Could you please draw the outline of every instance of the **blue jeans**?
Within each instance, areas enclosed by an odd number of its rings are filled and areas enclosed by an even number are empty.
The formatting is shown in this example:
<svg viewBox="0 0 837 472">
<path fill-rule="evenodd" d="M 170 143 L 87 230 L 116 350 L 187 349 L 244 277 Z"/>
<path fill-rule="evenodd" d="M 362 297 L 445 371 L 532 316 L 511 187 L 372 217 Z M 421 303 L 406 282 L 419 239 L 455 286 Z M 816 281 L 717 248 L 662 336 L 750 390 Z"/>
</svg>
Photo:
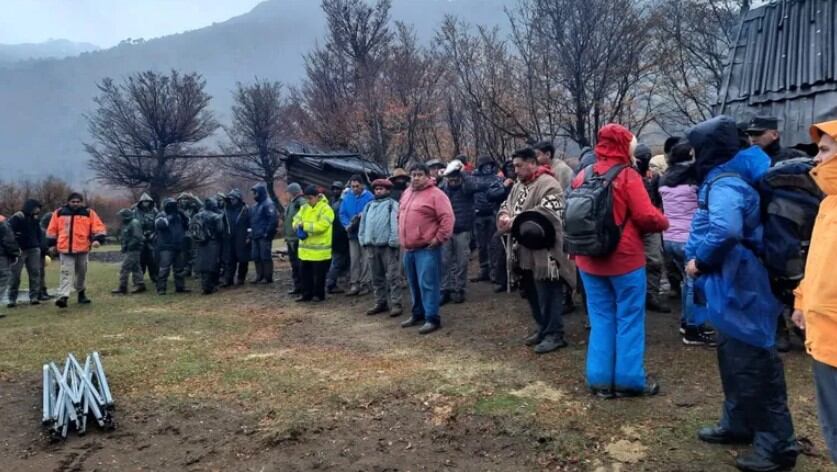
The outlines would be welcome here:
<svg viewBox="0 0 837 472">
<path fill-rule="evenodd" d="M 412 297 L 412 317 L 416 320 L 422 319 L 437 325 L 441 324 L 439 309 L 441 286 L 441 265 L 442 251 L 441 247 L 410 250 L 404 252 L 403 262 Z"/>
<path fill-rule="evenodd" d="M 636 392 L 644 390 L 646 383 L 646 375 L 644 367 L 646 274 L 644 267 L 627 274 L 616 276 L 597 276 L 580 271 L 586 293 L 589 320 L 591 328 L 588 347 L 587 364 L 587 383 L 590 388 L 601 390 L 612 390 L 628 392 Z"/>
<path fill-rule="evenodd" d="M 688 327 L 696 327 L 702 325 L 705 321 L 705 317 L 698 315 L 699 308 L 695 304 L 694 296 L 695 292 L 694 287 L 694 279 L 686 275 L 685 268 L 687 262 L 685 259 L 685 243 L 670 241 L 665 240 L 664 245 L 665 253 L 669 256 L 680 274 L 682 282 L 681 287 L 681 323 Z"/>
</svg>

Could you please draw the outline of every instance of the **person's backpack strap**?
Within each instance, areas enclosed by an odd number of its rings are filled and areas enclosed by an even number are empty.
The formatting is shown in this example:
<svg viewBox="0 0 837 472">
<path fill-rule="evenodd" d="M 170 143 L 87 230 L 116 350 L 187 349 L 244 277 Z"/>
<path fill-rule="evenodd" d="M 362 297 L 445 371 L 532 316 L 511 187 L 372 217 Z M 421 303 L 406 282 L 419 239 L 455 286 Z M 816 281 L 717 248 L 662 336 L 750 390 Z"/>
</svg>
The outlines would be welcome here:
<svg viewBox="0 0 837 472">
<path fill-rule="evenodd" d="M 615 179 L 627 166 L 623 164 L 619 164 L 612 167 L 604 174 L 605 186 L 610 185 Z"/>
<path fill-rule="evenodd" d="M 603 175 L 605 182 L 605 186 L 609 185 L 616 178 L 620 172 L 626 168 L 627 166 L 623 164 L 617 164 L 612 167 Z M 595 164 L 593 164 L 583 169 L 584 175 L 584 182 L 588 181 L 594 177 L 599 177 L 600 175 L 595 172 L 594 167 Z"/>
<path fill-rule="evenodd" d="M 706 196 L 704 200 L 699 202 L 699 208 L 703 210 L 708 210 L 709 197 L 712 186 L 718 181 L 725 178 L 738 178 L 743 180 L 739 174 L 734 172 L 725 172 L 717 175 L 708 181 L 707 185 Z"/>
</svg>

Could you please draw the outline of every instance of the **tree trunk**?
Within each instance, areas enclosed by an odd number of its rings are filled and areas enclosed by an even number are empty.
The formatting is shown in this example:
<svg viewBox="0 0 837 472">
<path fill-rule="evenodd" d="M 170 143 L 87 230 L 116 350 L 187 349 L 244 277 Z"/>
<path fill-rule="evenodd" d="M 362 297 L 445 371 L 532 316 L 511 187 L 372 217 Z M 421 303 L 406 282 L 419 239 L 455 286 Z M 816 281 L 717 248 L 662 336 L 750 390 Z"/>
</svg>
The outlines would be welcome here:
<svg viewBox="0 0 837 472">
<path fill-rule="evenodd" d="M 277 212 L 280 216 L 284 214 L 284 207 L 280 202 L 275 192 L 274 186 L 275 180 L 273 176 L 265 176 L 263 180 L 266 185 L 269 198 L 271 199 L 276 207 Z"/>
</svg>

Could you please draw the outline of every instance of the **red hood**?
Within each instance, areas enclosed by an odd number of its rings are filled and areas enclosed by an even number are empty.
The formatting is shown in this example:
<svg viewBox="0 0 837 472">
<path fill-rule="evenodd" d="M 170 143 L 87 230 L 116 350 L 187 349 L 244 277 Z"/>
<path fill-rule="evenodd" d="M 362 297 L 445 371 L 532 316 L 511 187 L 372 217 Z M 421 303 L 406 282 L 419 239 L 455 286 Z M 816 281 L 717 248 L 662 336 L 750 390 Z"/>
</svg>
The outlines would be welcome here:
<svg viewBox="0 0 837 472">
<path fill-rule="evenodd" d="M 594 151 L 598 161 L 608 161 L 623 164 L 629 164 L 631 160 L 630 157 L 630 144 L 633 138 L 632 133 L 622 126 L 617 124 L 607 124 L 598 132 L 598 141 Z"/>
</svg>

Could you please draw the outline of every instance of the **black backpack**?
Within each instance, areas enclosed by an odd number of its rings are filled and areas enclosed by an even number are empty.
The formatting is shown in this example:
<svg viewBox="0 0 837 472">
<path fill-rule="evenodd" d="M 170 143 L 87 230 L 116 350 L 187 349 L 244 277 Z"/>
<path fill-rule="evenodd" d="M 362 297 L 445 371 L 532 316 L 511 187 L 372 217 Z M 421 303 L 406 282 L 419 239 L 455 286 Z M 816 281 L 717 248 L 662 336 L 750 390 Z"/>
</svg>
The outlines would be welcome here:
<svg viewBox="0 0 837 472">
<path fill-rule="evenodd" d="M 761 197 L 764 251 L 764 263 L 772 277 L 782 280 L 799 282 L 803 277 L 810 241 L 820 204 L 824 196 L 810 175 L 815 163 L 811 158 L 804 157 L 791 159 L 779 162 L 764 175 L 759 184 L 759 190 Z"/>
<path fill-rule="evenodd" d="M 564 240 L 566 252 L 572 255 L 595 257 L 602 257 L 611 254 L 618 246 L 624 226 L 616 223 L 613 213 L 613 181 L 626 166 L 616 165 L 603 175 L 596 174 L 592 165 L 584 169 L 584 180 L 580 186 L 567 194 L 564 212 Z"/>
</svg>

